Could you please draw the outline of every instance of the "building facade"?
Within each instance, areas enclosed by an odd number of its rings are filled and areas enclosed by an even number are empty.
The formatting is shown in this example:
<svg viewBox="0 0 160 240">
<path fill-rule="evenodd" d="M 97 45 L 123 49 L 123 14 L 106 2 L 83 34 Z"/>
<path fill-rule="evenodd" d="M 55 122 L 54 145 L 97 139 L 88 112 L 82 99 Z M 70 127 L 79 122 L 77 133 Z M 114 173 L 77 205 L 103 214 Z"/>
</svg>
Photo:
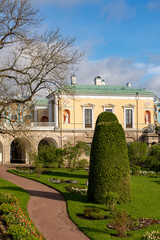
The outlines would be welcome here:
<svg viewBox="0 0 160 240">
<path fill-rule="evenodd" d="M 44 144 L 53 145 L 57 147 L 61 147 L 68 142 L 72 142 L 74 144 L 79 140 L 85 141 L 87 144 L 91 144 L 93 136 L 96 120 L 99 114 L 104 111 L 113 112 L 117 117 L 120 123 L 123 127 L 125 131 L 127 142 L 146 139 L 146 142 L 151 140 L 148 137 L 148 133 L 144 133 L 144 129 L 150 126 L 154 125 L 154 94 L 151 92 L 144 89 L 137 89 L 132 87 L 129 83 L 125 86 L 106 85 L 104 80 L 102 80 L 99 76 L 94 79 L 94 84 L 90 85 L 81 85 L 77 84 L 75 74 L 71 78 L 71 84 L 64 90 L 52 92 L 48 97 L 32 105 L 30 109 L 31 113 L 31 119 L 29 127 L 23 131 L 17 131 L 14 137 L 8 134 L 0 135 L 0 164 L 19 163 L 29 163 L 29 152 L 38 152 L 39 145 L 43 142 Z M 152 136 L 152 141 L 158 142 L 158 138 L 154 139 L 154 136 Z"/>
</svg>

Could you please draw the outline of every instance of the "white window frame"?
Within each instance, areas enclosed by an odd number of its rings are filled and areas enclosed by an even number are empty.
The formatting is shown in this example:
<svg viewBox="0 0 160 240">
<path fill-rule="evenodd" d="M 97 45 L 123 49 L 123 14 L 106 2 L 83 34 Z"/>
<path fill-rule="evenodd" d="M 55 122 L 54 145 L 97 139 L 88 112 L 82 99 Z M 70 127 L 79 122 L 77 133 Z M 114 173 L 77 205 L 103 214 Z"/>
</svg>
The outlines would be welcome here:
<svg viewBox="0 0 160 240">
<path fill-rule="evenodd" d="M 128 130 L 129 129 L 134 129 L 135 128 L 134 115 L 134 106 L 132 107 L 127 107 L 123 106 L 124 108 L 124 129 Z M 131 128 L 127 128 L 126 125 L 126 110 L 132 110 L 132 127 Z"/>
<path fill-rule="evenodd" d="M 103 104 L 103 109 L 104 113 L 107 109 L 111 109 L 113 114 L 115 112 L 114 109 L 115 105 L 111 104 L 105 104 L 104 106 Z"/>
<path fill-rule="evenodd" d="M 83 129 L 94 129 L 94 105 L 91 104 L 88 104 L 84 105 L 82 105 L 83 109 Z M 86 128 L 85 125 L 85 110 L 87 109 L 91 109 L 92 111 L 92 127 L 90 128 Z M 85 106 L 87 105 L 88 105 L 89 106 Z"/>
</svg>

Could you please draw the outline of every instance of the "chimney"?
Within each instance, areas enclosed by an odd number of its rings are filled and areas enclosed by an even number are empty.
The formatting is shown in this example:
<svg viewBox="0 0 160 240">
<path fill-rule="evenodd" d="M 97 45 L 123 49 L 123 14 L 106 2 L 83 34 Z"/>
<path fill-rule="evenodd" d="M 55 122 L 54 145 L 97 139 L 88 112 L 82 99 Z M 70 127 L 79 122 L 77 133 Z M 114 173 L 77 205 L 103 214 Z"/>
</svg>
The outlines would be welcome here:
<svg viewBox="0 0 160 240">
<path fill-rule="evenodd" d="M 96 76 L 98 77 L 95 77 L 94 81 L 95 85 L 102 85 L 102 80 L 100 76 Z"/>
<path fill-rule="evenodd" d="M 76 84 L 76 76 L 73 74 L 71 77 L 71 84 L 74 85 Z"/>
<path fill-rule="evenodd" d="M 131 87 L 131 83 L 128 82 L 126 85 L 127 87 Z"/>
</svg>

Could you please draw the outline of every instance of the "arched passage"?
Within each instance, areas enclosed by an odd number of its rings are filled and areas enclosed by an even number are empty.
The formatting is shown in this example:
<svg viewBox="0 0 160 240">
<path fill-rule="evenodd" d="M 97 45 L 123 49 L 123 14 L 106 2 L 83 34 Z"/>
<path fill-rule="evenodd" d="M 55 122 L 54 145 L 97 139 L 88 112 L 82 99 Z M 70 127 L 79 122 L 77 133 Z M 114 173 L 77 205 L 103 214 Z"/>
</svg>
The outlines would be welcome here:
<svg viewBox="0 0 160 240">
<path fill-rule="evenodd" d="M 15 164 L 22 163 L 27 163 L 28 159 L 28 154 L 26 153 L 30 152 L 30 144 L 28 140 L 23 138 L 18 138 L 14 139 L 11 143 L 10 148 L 10 163 L 17 163 Z"/>
<path fill-rule="evenodd" d="M 3 146 L 1 142 L 0 143 L 0 165 L 3 161 Z"/>
<path fill-rule="evenodd" d="M 48 137 L 44 138 L 39 142 L 38 146 L 38 150 L 39 152 L 40 148 L 46 145 L 49 146 L 53 146 L 57 147 L 57 144 L 55 140 L 51 138 L 46 138 Z"/>
</svg>

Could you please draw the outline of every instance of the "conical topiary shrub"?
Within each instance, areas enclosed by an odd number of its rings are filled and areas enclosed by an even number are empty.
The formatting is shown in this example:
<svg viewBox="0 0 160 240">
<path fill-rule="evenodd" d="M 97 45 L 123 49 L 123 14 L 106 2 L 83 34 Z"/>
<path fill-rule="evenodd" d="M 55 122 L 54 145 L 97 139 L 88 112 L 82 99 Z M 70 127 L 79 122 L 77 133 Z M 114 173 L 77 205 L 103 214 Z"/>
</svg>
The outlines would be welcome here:
<svg viewBox="0 0 160 240">
<path fill-rule="evenodd" d="M 129 166 L 128 151 L 126 143 L 125 134 L 123 129 L 117 118 L 113 113 L 107 112 L 103 112 L 98 116 L 97 120 L 93 139 L 91 148 L 90 163 L 89 177 L 88 194 L 88 200 L 92 202 L 99 203 L 103 203 L 104 199 L 103 195 L 109 192 L 114 192 L 118 193 L 120 202 L 125 202 L 129 201 L 131 197 L 130 194 L 130 173 Z"/>
</svg>

